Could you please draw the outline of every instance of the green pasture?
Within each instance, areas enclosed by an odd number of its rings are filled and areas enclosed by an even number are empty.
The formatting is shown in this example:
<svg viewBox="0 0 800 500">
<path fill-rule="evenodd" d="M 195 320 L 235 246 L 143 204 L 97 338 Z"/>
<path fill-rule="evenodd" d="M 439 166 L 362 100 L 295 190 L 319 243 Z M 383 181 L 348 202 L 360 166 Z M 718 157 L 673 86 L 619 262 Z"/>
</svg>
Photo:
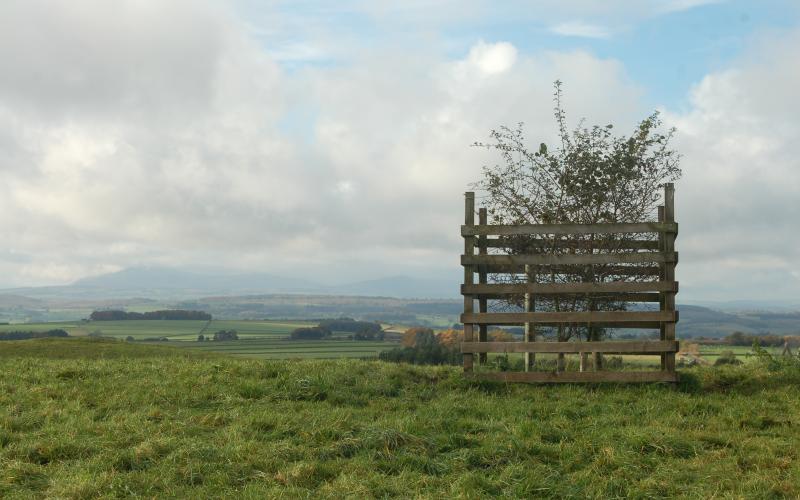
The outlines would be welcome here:
<svg viewBox="0 0 800 500">
<path fill-rule="evenodd" d="M 173 347 L 181 342 L 158 345 L 83 338 L 0 341 L 0 498 L 47 498 L 796 498 L 800 497 L 799 366 L 785 363 L 682 369 L 680 385 L 536 385 L 470 382 L 462 377 L 459 367 L 423 367 L 363 360 L 273 360 L 245 359 Z"/>
</svg>

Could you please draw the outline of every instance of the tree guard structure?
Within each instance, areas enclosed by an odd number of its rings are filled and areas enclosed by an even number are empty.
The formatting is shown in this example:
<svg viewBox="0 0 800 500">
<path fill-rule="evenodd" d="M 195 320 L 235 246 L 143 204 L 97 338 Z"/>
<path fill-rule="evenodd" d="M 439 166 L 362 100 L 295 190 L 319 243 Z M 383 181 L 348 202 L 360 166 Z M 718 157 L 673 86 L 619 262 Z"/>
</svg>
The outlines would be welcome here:
<svg viewBox="0 0 800 500">
<path fill-rule="evenodd" d="M 514 382 L 677 382 L 675 355 L 679 347 L 674 335 L 678 312 L 675 307 L 675 295 L 679 289 L 674 272 L 679 257 L 674 247 L 678 229 L 674 214 L 674 184 L 664 185 L 664 205 L 658 207 L 658 221 L 625 223 L 489 225 L 485 208 L 478 211 L 479 219 L 475 224 L 475 194 L 469 191 L 465 196 L 465 223 L 460 229 L 465 242 L 461 262 L 464 268 L 464 282 L 460 290 L 464 298 L 464 311 L 460 320 L 464 324 L 463 363 L 465 375 L 473 378 Z M 632 371 L 603 370 L 602 354 L 629 354 L 661 356 L 660 369 Z M 489 353 L 525 353 L 524 371 L 490 371 L 481 369 Z M 602 340 L 600 332 L 629 328 L 659 330 L 659 340 Z M 487 334 L 489 325 L 523 325 L 526 331 L 522 341 L 506 342 L 488 341 Z M 557 354 L 556 370 L 536 371 L 536 353 Z M 580 362 L 578 370 L 567 371 L 564 358 L 578 354 Z M 489 311 L 489 304 L 513 304 L 501 311 Z M 539 340 L 544 334 L 558 331 L 558 340 Z M 474 354 L 478 354 L 479 368 L 474 367 Z M 565 337 L 562 332 L 585 332 Z M 589 354 L 594 357 L 590 371 Z M 561 307 L 562 303 L 580 307 Z"/>
</svg>

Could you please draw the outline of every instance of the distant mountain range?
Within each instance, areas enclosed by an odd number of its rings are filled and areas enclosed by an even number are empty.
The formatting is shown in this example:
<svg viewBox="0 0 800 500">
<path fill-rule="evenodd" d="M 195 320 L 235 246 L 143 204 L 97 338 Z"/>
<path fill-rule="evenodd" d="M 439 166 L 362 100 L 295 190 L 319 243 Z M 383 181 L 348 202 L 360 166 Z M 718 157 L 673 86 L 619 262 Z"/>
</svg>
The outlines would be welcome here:
<svg viewBox="0 0 800 500">
<path fill-rule="evenodd" d="M 219 295 L 239 295 L 273 293 L 325 294 L 346 295 L 381 296 L 403 298 L 457 298 L 459 294 L 459 283 L 445 280 L 423 279 L 405 276 L 395 276 L 330 286 L 301 279 L 262 273 L 232 274 L 219 274 L 195 272 L 170 268 L 148 267 L 135 267 L 107 274 L 81 279 L 70 285 L 62 286 L 21 288 L 5 290 L 0 292 L 32 298 L 106 299 L 128 297 L 143 297 L 163 299 L 183 299 Z"/>
</svg>

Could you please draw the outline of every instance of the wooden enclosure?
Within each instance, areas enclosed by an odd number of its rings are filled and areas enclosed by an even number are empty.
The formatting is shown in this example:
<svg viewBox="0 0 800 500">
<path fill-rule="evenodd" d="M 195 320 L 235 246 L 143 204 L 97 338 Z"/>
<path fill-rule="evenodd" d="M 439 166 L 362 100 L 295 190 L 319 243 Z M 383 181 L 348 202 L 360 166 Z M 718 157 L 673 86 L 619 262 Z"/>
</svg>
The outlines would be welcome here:
<svg viewBox="0 0 800 500">
<path fill-rule="evenodd" d="M 679 350 L 674 331 L 679 316 L 675 308 L 675 296 L 679 287 L 674 275 L 678 257 L 675 247 L 678 226 L 674 218 L 674 185 L 665 184 L 663 206 L 658 207 L 658 222 L 583 224 L 489 225 L 485 207 L 478 210 L 479 220 L 475 225 L 475 195 L 466 192 L 465 223 L 460 230 L 465 243 L 461 262 L 464 268 L 464 283 L 461 289 L 464 300 L 464 311 L 460 321 L 464 324 L 463 361 L 465 375 L 481 379 L 522 382 L 676 382 L 675 353 Z M 661 356 L 660 370 L 612 371 L 602 369 L 603 354 L 631 354 Z M 487 362 L 487 353 L 525 353 L 524 371 L 486 371 L 474 369 L 474 355 L 478 354 L 479 365 Z M 600 329 L 657 329 L 660 333 L 660 340 L 600 341 Z M 525 334 L 522 342 L 489 341 L 487 336 L 489 325 L 523 325 Z M 534 371 L 536 353 L 556 353 L 558 360 L 556 370 Z M 583 338 L 564 341 L 538 339 L 542 330 L 557 331 L 560 340 L 564 331 L 584 332 Z M 519 304 L 511 311 L 488 312 L 489 301 Z M 579 354 L 579 370 L 566 371 L 564 359 L 567 354 Z M 564 310 L 559 305 L 570 301 L 583 307 Z M 658 304 L 658 308 L 642 306 L 634 304 Z M 590 371 L 589 354 L 593 357 Z"/>
</svg>

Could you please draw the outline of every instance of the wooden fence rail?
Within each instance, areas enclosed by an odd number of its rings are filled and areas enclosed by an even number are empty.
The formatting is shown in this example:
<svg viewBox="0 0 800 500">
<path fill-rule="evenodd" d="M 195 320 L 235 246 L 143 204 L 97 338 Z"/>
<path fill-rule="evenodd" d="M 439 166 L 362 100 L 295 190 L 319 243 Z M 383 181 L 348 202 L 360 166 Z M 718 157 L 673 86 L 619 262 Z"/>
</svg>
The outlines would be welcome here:
<svg viewBox="0 0 800 500">
<path fill-rule="evenodd" d="M 465 224 L 460 228 L 465 243 L 461 263 L 464 268 L 464 283 L 460 288 L 465 300 L 461 320 L 464 325 L 463 359 L 465 375 L 476 378 L 516 382 L 676 382 L 675 353 L 679 350 L 674 331 L 679 314 L 675 309 L 675 294 L 679 291 L 674 271 L 679 258 L 674 246 L 679 227 L 674 218 L 674 185 L 665 184 L 664 205 L 659 208 L 658 222 L 583 224 L 488 225 L 486 209 L 479 209 L 476 225 L 474 193 L 466 193 Z M 660 369 L 653 371 L 602 371 L 602 354 L 660 355 Z M 474 354 L 479 354 L 479 364 L 485 364 L 490 353 L 525 353 L 525 372 L 494 372 L 474 369 Z M 594 334 L 598 328 L 648 328 L 659 330 L 659 340 L 601 341 Z M 581 341 L 542 341 L 537 339 L 539 330 L 549 327 L 561 330 L 576 326 L 585 327 L 586 338 Z M 525 334 L 521 342 L 489 341 L 487 333 L 490 325 L 525 325 Z M 555 354 L 560 358 L 555 371 L 534 371 L 536 353 Z M 523 304 L 521 311 L 488 312 L 489 300 Z M 566 371 L 563 359 L 568 354 L 580 354 L 580 371 Z M 628 307 L 621 310 L 596 310 L 620 303 L 658 304 L 658 310 L 641 307 Z M 553 302 L 581 304 L 576 310 L 553 310 Z M 594 355 L 594 371 L 588 371 L 588 354 Z M 498 279 L 489 284 L 490 274 Z"/>
</svg>

